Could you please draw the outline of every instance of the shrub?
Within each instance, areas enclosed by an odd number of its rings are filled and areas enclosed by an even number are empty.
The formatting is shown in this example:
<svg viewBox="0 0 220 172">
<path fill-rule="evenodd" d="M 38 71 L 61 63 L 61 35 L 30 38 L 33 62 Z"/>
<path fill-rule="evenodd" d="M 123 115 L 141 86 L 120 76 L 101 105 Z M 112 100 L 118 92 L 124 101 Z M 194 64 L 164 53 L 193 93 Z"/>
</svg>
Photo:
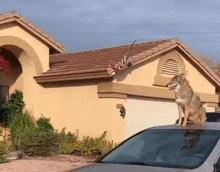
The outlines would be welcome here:
<svg viewBox="0 0 220 172">
<path fill-rule="evenodd" d="M 0 156 L 1 156 L 6 153 L 6 146 L 7 146 L 6 142 L 0 141 Z"/>
<path fill-rule="evenodd" d="M 2 163 L 6 163 L 10 161 L 5 158 L 6 157 L 0 156 L 0 165 Z"/>
<path fill-rule="evenodd" d="M 33 120 L 28 113 L 28 112 L 23 113 L 19 112 L 19 113 L 13 115 L 13 117 L 10 122 L 8 126 L 10 128 L 12 139 L 14 144 L 19 147 L 19 143 L 22 137 L 23 137 L 27 134 L 33 131 L 35 127 L 34 121 Z"/>
<path fill-rule="evenodd" d="M 8 151 L 15 151 L 16 150 L 16 146 L 13 144 L 12 144 L 8 147 Z"/>
<path fill-rule="evenodd" d="M 111 142 L 110 142 L 106 140 L 105 139 L 107 132 L 106 130 L 101 136 L 102 137 L 96 138 L 95 139 L 88 136 L 87 137 L 83 137 L 83 139 L 80 143 L 80 146 L 83 150 L 84 154 L 89 155 L 101 155 L 105 153 L 111 149 L 112 149 L 114 144 L 113 145 L 113 141 Z"/>
<path fill-rule="evenodd" d="M 53 131 L 49 131 L 47 132 L 40 130 L 36 128 L 33 132 L 29 133 L 22 138 L 20 145 L 21 143 L 21 149 L 28 155 L 34 156 L 35 155 L 39 155 L 43 156 L 50 155 L 58 153 L 59 149 L 59 134 Z"/>
<path fill-rule="evenodd" d="M 23 100 L 23 93 L 19 90 L 15 90 L 15 91 L 12 95 L 11 93 L 10 99 L 6 102 L 2 104 L 1 108 L 4 110 L 3 121 L 5 123 L 6 127 L 10 128 L 11 136 L 13 143 L 18 147 L 19 147 L 19 143 L 21 138 L 26 134 L 32 131 L 35 127 L 34 121 L 33 120 L 30 116 L 27 111 L 24 114 L 23 111 L 25 104 Z"/>
<path fill-rule="evenodd" d="M 6 102 L 1 105 L 2 110 L 4 110 L 3 118 L 3 122 L 4 122 L 6 126 L 8 126 L 10 122 L 13 118 L 13 114 L 14 115 L 18 113 L 20 114 L 22 113 L 25 106 L 25 104 L 23 100 L 23 93 L 19 90 L 15 90 L 15 92 L 14 93 L 10 95 L 10 99 Z"/>
<path fill-rule="evenodd" d="M 67 128 L 63 128 L 61 133 L 60 134 L 60 142 L 59 149 L 60 153 L 68 154 L 72 153 L 79 148 L 78 135 L 78 130 L 74 133 L 68 132 L 67 135 L 65 131 L 66 129 Z"/>
<path fill-rule="evenodd" d="M 0 164 L 3 163 L 9 162 L 6 158 L 2 156 L 2 155 L 6 153 L 6 148 L 7 146 L 6 142 L 0 141 Z"/>
<path fill-rule="evenodd" d="M 72 153 L 82 155 L 101 155 L 107 152 L 117 145 L 112 142 L 105 140 L 106 134 L 107 134 L 106 130 L 99 138 L 93 138 L 85 135 L 81 141 L 79 141 L 78 136 L 78 130 L 74 133 L 69 132 L 66 134 L 65 130 L 67 129 L 66 128 L 63 128 L 61 133 L 60 131 L 60 139 L 59 152 L 61 153 L 68 154 Z"/>
<path fill-rule="evenodd" d="M 51 123 L 50 122 L 50 118 L 46 118 L 40 117 L 42 118 L 39 118 L 36 122 L 39 129 L 43 131 L 53 131 L 54 129 Z"/>
</svg>

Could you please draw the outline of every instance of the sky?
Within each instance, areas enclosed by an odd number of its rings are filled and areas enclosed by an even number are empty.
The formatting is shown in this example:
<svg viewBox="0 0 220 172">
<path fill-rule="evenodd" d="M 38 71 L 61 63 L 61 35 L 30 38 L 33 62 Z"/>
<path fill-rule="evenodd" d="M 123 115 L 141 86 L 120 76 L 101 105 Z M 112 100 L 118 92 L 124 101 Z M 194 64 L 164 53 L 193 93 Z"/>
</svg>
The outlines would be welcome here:
<svg viewBox="0 0 220 172">
<path fill-rule="evenodd" d="M 139 42 L 143 42 L 173 38 L 177 38 L 185 44 L 192 50 L 197 53 L 215 60 L 216 64 L 220 58 L 220 0 L 2 0 L 0 7 L 0 13 L 4 13 L 12 11 L 17 11 L 24 17 L 28 19 L 65 46 L 65 51 L 70 52 L 109 47 L 127 44 L 131 44 L 135 39 Z"/>
</svg>

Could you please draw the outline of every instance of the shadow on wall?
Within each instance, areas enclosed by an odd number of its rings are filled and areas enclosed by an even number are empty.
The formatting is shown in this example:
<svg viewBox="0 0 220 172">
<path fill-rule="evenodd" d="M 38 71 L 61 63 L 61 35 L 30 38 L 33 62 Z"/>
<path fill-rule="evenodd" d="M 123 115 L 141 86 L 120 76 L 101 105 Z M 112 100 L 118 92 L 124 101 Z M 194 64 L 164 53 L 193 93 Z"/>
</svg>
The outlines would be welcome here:
<svg viewBox="0 0 220 172">
<path fill-rule="evenodd" d="M 69 81 L 65 81 L 53 82 L 43 83 L 39 83 L 41 86 L 47 89 L 48 88 L 55 88 L 68 87 L 75 86 L 73 87 L 82 86 L 96 85 L 102 82 L 112 82 L 113 78 L 105 78 L 103 79 L 91 79 L 83 80 Z"/>
</svg>

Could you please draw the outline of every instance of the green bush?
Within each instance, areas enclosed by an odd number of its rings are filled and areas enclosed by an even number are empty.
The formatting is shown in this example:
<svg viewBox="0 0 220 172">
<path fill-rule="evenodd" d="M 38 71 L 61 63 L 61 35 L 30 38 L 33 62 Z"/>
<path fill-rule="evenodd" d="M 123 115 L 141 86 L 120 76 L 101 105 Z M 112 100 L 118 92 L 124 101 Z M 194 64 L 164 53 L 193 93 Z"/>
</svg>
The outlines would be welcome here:
<svg viewBox="0 0 220 172">
<path fill-rule="evenodd" d="M 73 154 L 86 155 L 101 155 L 107 152 L 117 145 L 112 142 L 105 140 L 106 134 L 107 134 L 106 130 L 99 138 L 93 138 L 85 135 L 81 141 L 79 141 L 78 136 L 78 130 L 74 133 L 73 134 L 70 132 L 66 133 L 65 130 L 67 128 L 63 128 L 61 133 L 60 134 L 60 139 L 59 152 L 61 153 L 68 154 L 75 153 Z"/>
<path fill-rule="evenodd" d="M 35 127 L 34 121 L 33 120 L 28 113 L 29 112 L 24 112 L 26 113 L 18 113 L 13 115 L 13 117 L 10 122 L 8 126 L 10 129 L 13 143 L 17 146 L 19 146 L 19 143 L 22 137 L 23 137 L 27 134 L 33 131 Z"/>
<path fill-rule="evenodd" d="M 3 122 L 4 122 L 6 126 L 8 126 L 10 122 L 13 118 L 14 115 L 18 113 L 20 114 L 23 113 L 23 110 L 25 106 L 25 104 L 23 100 L 23 93 L 19 90 L 15 90 L 15 92 L 14 93 L 10 95 L 10 99 L 6 102 L 1 105 L 2 110 L 4 110 L 3 118 Z"/>
<path fill-rule="evenodd" d="M 13 144 L 12 144 L 8 147 L 8 151 L 15 151 L 16 150 L 16 146 Z"/>
<path fill-rule="evenodd" d="M 0 141 L 0 156 L 1 156 L 6 153 L 6 149 L 7 145 L 6 142 Z"/>
<path fill-rule="evenodd" d="M 36 128 L 35 130 L 25 135 L 21 141 L 21 148 L 24 152 L 25 153 L 32 156 L 37 155 L 45 156 L 54 154 L 58 153 L 59 149 L 59 142 L 60 144 L 59 134 L 53 131 L 49 131 L 47 132 L 40 130 Z"/>
<path fill-rule="evenodd" d="M 0 156 L 0 165 L 2 163 L 6 163 L 10 161 L 5 158 L 6 157 Z"/>
<path fill-rule="evenodd" d="M 81 147 L 85 155 L 101 155 L 112 149 L 114 146 L 113 142 L 114 141 L 110 142 L 106 140 L 105 139 L 107 132 L 106 130 L 101 136 L 102 137 L 96 138 L 95 139 L 88 136 L 87 137 L 83 137 L 83 139 L 80 143 L 80 147 Z"/>
<path fill-rule="evenodd" d="M 51 123 L 50 122 L 50 118 L 46 118 L 40 117 L 42 118 L 39 118 L 36 122 L 39 129 L 43 131 L 53 131 L 54 129 Z"/>
<path fill-rule="evenodd" d="M 10 128 L 11 136 L 13 144 L 14 144 L 18 147 L 19 147 L 19 143 L 21 138 L 25 135 L 30 132 L 35 128 L 35 124 L 33 120 L 30 116 L 28 112 L 23 113 L 24 107 L 25 109 L 25 104 L 23 100 L 23 93 L 19 90 L 15 90 L 15 92 L 14 93 L 10 95 L 10 99 L 6 102 L 2 104 L 1 108 L 4 110 L 3 121 L 5 123 L 6 127 Z"/>
<path fill-rule="evenodd" d="M 2 156 L 2 155 L 6 153 L 6 148 L 7 146 L 6 142 L 0 141 L 0 164 L 3 163 L 9 162 L 6 158 Z"/>
<path fill-rule="evenodd" d="M 66 131 L 66 128 L 63 128 L 61 133 L 60 134 L 60 139 L 59 152 L 64 154 L 68 154 L 72 153 L 79 148 L 78 135 L 78 131 L 77 131 L 73 134 L 70 132 L 69 131 L 66 135 L 65 129 Z"/>
</svg>

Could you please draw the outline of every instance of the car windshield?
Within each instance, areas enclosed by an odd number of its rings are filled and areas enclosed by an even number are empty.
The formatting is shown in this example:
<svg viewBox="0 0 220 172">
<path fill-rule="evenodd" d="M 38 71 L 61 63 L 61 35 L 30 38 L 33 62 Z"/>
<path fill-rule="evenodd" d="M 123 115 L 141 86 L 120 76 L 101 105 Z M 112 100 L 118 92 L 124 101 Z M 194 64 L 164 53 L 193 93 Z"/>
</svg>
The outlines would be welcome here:
<svg viewBox="0 0 220 172">
<path fill-rule="evenodd" d="M 196 168 L 202 164 L 207 158 L 215 146 L 219 138 L 219 131 L 215 130 L 199 130 L 193 129 L 189 130 L 175 129 L 150 129 L 138 134 L 124 142 L 111 152 L 99 161 L 99 163 L 127 164 L 131 164 L 152 166 L 163 167 L 182 168 L 186 168 L 191 169 Z"/>
</svg>

